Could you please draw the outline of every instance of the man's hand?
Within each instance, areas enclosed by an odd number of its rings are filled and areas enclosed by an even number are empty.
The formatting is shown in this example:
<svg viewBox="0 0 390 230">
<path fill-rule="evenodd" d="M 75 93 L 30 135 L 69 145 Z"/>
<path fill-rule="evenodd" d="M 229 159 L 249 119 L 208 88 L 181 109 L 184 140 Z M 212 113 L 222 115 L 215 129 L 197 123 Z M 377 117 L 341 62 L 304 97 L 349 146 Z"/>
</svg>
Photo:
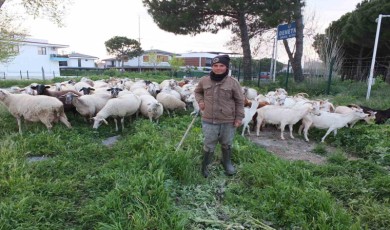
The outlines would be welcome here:
<svg viewBox="0 0 390 230">
<path fill-rule="evenodd" d="M 241 126 L 242 122 L 239 120 L 235 120 L 234 123 L 234 127 L 238 128 L 239 127 Z"/>
<path fill-rule="evenodd" d="M 203 111 L 205 109 L 205 105 L 204 102 L 200 102 L 199 104 L 198 102 L 200 110 Z"/>
</svg>

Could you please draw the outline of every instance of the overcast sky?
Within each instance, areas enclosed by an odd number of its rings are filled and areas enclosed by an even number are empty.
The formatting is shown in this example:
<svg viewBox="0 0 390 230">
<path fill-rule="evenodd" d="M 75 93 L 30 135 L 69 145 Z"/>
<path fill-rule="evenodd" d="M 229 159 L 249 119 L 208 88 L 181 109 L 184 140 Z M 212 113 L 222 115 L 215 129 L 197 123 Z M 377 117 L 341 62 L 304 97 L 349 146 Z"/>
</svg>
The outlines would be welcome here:
<svg viewBox="0 0 390 230">
<path fill-rule="evenodd" d="M 103 60 L 109 56 L 106 52 L 104 42 L 115 36 L 124 36 L 141 41 L 141 45 L 144 50 L 157 49 L 175 53 L 183 53 L 193 51 L 217 51 L 230 52 L 224 45 L 230 38 L 230 31 L 221 31 L 217 34 L 202 33 L 194 37 L 190 36 L 176 35 L 161 30 L 154 22 L 152 18 L 148 14 L 141 0 L 113 0 L 107 1 L 85 0 L 74 0 L 74 4 L 69 7 L 67 17 L 64 19 L 65 27 L 61 28 L 46 20 L 29 20 L 24 23 L 33 38 L 46 39 L 51 43 L 69 45 L 69 51 L 72 51 L 98 57 Z M 346 13 L 354 10 L 357 3 L 361 2 L 361 0 L 307 0 L 307 6 L 305 9 L 305 14 L 314 14 L 318 25 L 318 30 L 323 30 L 328 26 L 330 22 L 336 20 Z"/>
</svg>

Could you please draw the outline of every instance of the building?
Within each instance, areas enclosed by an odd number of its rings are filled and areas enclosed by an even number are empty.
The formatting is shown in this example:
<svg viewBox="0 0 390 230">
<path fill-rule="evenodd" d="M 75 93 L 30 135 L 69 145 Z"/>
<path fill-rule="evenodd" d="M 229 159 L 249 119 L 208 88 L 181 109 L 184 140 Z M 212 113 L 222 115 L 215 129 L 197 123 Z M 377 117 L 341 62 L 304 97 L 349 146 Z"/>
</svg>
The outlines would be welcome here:
<svg viewBox="0 0 390 230">
<path fill-rule="evenodd" d="M 176 54 L 156 49 L 148 50 L 144 52 L 141 56 L 133 58 L 124 62 L 123 68 L 125 71 L 156 70 L 169 70 L 170 66 L 169 61 Z M 105 68 L 111 68 L 122 69 L 122 61 L 115 58 L 110 58 L 102 60 L 105 61 Z"/>
<path fill-rule="evenodd" d="M 207 70 L 211 70 L 212 63 L 212 59 L 217 55 L 220 53 L 218 52 L 189 52 L 191 53 L 186 53 L 182 54 L 176 58 L 180 58 L 184 60 L 184 65 L 192 69 Z"/>
<path fill-rule="evenodd" d="M 57 76 L 60 76 L 59 61 L 63 60 L 62 56 L 58 54 L 59 50 L 63 48 L 67 48 L 69 45 L 53 44 L 49 43 L 47 40 L 39 39 L 27 38 L 17 44 L 15 47 L 18 53 L 18 55 L 14 57 L 7 62 L 0 62 L 0 79 L 50 79 Z"/>
<path fill-rule="evenodd" d="M 98 58 L 93 56 L 72 52 L 72 53 L 65 55 L 60 55 L 64 58 L 59 61 L 59 66 L 61 70 L 71 69 L 76 70 L 85 70 L 94 69 L 98 68 L 95 62 Z"/>
</svg>

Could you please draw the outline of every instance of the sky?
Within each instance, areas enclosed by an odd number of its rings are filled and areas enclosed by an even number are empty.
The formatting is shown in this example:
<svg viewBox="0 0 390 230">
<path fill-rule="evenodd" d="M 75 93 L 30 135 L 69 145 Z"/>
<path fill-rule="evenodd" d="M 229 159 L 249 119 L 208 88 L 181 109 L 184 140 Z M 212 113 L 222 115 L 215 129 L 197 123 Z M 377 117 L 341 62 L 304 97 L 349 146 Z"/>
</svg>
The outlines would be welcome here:
<svg viewBox="0 0 390 230">
<path fill-rule="evenodd" d="M 231 35 L 230 31 L 226 30 L 221 31 L 216 34 L 204 33 L 194 36 L 175 35 L 164 31 L 158 28 L 142 3 L 142 0 L 113 0 L 107 1 L 85 0 L 74 0 L 67 10 L 67 14 L 63 21 L 65 26 L 61 28 L 48 20 L 40 19 L 31 19 L 23 22 L 23 26 L 27 28 L 29 33 L 33 38 L 44 39 L 49 41 L 49 43 L 69 45 L 68 52 L 75 52 L 95 56 L 101 59 L 111 57 L 107 53 L 104 44 L 104 42 L 115 36 L 123 36 L 141 41 L 142 50 L 157 49 L 175 53 L 217 51 L 224 52 L 231 52 L 225 45 L 230 39 Z M 356 6 L 362 0 L 307 0 L 306 6 L 304 14 L 311 15 L 315 15 L 313 21 L 318 25 L 316 27 L 318 32 L 323 32 L 330 22 L 338 19 L 346 13 L 354 10 Z M 262 55 L 271 57 L 272 49 L 266 49 Z M 283 57 L 283 49 L 278 56 Z M 278 45 L 281 49 L 283 45 Z"/>
</svg>

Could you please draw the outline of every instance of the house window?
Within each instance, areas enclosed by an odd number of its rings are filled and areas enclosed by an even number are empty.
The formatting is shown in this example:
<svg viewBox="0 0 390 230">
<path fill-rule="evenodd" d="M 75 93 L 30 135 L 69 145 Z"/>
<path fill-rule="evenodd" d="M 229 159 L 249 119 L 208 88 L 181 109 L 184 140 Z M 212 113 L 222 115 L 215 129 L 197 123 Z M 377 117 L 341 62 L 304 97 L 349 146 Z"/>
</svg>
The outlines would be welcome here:
<svg viewBox="0 0 390 230">
<path fill-rule="evenodd" d="M 205 65 L 205 66 L 210 67 L 213 65 L 210 63 L 212 63 L 212 59 L 210 58 L 206 58 Z"/>
<path fill-rule="evenodd" d="M 38 47 L 38 55 L 46 55 L 46 47 Z"/>
<path fill-rule="evenodd" d="M 149 56 L 145 55 L 143 57 L 143 62 L 149 62 Z"/>
<path fill-rule="evenodd" d="M 59 61 L 59 66 L 68 66 L 68 65 L 67 61 Z"/>
<path fill-rule="evenodd" d="M 81 59 L 78 59 L 78 67 L 81 67 Z"/>
<path fill-rule="evenodd" d="M 157 54 L 157 59 L 161 61 L 162 62 L 168 62 L 168 56 L 158 55 Z"/>
</svg>

